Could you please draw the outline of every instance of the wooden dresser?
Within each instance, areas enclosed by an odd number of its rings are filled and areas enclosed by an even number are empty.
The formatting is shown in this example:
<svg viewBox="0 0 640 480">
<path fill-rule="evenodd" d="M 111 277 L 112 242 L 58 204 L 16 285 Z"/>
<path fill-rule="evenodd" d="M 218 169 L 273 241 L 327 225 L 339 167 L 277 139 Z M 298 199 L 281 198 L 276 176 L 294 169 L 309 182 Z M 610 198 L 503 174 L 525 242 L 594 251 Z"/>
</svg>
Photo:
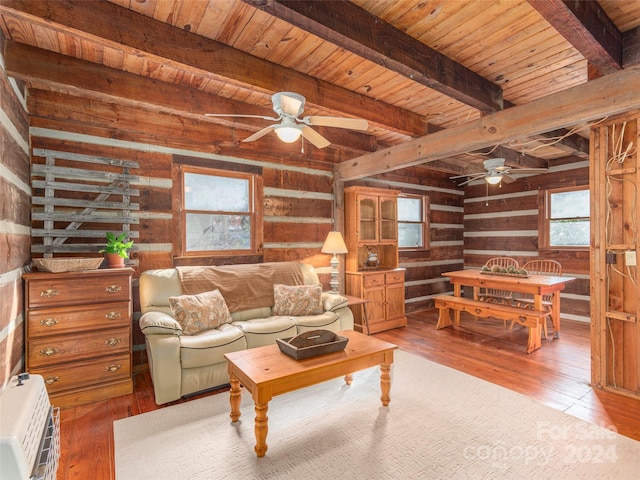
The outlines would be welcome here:
<svg viewBox="0 0 640 480">
<path fill-rule="evenodd" d="M 26 371 L 44 376 L 52 404 L 62 408 L 84 404 L 133 392 L 131 356 L 132 300 L 131 296 L 132 268 L 122 268 L 63 273 L 29 273 L 24 275 L 26 302 Z"/>
</svg>

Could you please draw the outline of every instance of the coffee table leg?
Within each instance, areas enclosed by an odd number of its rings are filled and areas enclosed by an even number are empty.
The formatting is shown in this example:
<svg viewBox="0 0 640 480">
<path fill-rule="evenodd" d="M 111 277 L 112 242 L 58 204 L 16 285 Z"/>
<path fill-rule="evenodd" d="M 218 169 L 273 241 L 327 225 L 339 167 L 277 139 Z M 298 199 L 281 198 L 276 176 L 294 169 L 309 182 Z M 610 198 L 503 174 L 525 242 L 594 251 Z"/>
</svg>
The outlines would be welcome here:
<svg viewBox="0 0 640 480">
<path fill-rule="evenodd" d="M 237 378 L 231 377 L 230 380 L 230 401 L 231 411 L 230 416 L 233 422 L 237 422 L 241 414 L 240 410 L 241 396 L 241 392 L 240 383 Z"/>
<path fill-rule="evenodd" d="M 353 376 L 352 374 L 348 374 L 344 377 L 346 385 L 351 385 L 353 380 Z"/>
<path fill-rule="evenodd" d="M 266 438 L 268 431 L 268 416 L 267 418 L 268 403 L 261 404 L 255 403 L 255 410 L 256 415 L 255 420 L 255 430 L 256 444 L 254 449 L 258 457 L 264 457 L 267 450 Z"/>
<path fill-rule="evenodd" d="M 390 364 L 382 363 L 380 366 L 381 374 L 380 378 L 381 394 L 382 392 L 381 399 L 383 406 L 388 406 L 390 402 L 390 389 L 391 385 L 390 376 Z"/>
</svg>

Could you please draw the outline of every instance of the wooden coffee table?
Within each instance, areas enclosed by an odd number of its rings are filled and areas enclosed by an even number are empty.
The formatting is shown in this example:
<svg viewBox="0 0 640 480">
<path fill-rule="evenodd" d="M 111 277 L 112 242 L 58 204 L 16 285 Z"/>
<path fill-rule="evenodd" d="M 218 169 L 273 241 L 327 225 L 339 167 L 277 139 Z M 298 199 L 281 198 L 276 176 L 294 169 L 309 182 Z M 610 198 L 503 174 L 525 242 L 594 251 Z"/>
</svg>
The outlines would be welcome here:
<svg viewBox="0 0 640 480">
<path fill-rule="evenodd" d="M 295 360 L 281 352 L 276 344 L 225 354 L 228 364 L 230 380 L 230 399 L 231 411 L 230 416 L 233 422 L 237 422 L 240 416 L 241 384 L 250 392 L 255 404 L 255 430 L 256 442 L 255 451 L 258 457 L 264 457 L 267 450 L 266 438 L 268 430 L 267 415 L 268 403 L 274 396 L 312 385 L 344 375 L 347 384 L 351 385 L 353 372 L 380 365 L 381 402 L 384 406 L 388 406 L 390 401 L 390 370 L 396 345 L 353 331 L 345 331 L 337 333 L 350 339 L 344 351 L 322 355 L 302 360 Z"/>
</svg>

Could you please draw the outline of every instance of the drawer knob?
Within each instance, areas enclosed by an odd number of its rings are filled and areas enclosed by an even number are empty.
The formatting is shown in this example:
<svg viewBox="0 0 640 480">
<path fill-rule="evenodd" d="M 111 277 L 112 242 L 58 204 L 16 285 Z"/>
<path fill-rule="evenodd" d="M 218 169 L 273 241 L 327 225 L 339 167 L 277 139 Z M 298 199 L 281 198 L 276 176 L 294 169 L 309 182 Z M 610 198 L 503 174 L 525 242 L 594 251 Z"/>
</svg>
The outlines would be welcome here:
<svg viewBox="0 0 640 480">
<path fill-rule="evenodd" d="M 59 295 L 59 291 L 56 290 L 51 288 L 48 288 L 48 289 L 41 291 L 40 294 L 41 297 L 50 298 L 54 297 L 58 295 Z"/>
<path fill-rule="evenodd" d="M 105 318 L 109 320 L 114 320 L 121 317 L 121 314 L 122 313 L 113 311 L 105 314 Z"/>
<path fill-rule="evenodd" d="M 41 349 L 40 352 L 41 355 L 46 356 L 52 356 L 58 353 L 58 348 L 49 346 L 45 349 Z"/>
<path fill-rule="evenodd" d="M 122 287 L 119 285 L 112 285 L 105 287 L 106 292 L 109 293 L 116 293 L 122 290 Z"/>
<path fill-rule="evenodd" d="M 50 327 L 57 325 L 59 322 L 58 320 L 54 318 L 49 317 L 41 321 L 40 319 L 40 322 L 41 326 Z"/>
<path fill-rule="evenodd" d="M 113 337 L 111 338 L 106 340 L 105 343 L 106 346 L 115 346 L 119 344 L 123 340 Z"/>
<path fill-rule="evenodd" d="M 119 364 L 113 364 L 105 368 L 106 371 L 112 373 L 116 372 L 123 367 Z"/>
<path fill-rule="evenodd" d="M 45 383 L 48 385 L 50 385 L 58 381 L 60 377 L 56 376 L 49 376 L 45 379 Z"/>
</svg>

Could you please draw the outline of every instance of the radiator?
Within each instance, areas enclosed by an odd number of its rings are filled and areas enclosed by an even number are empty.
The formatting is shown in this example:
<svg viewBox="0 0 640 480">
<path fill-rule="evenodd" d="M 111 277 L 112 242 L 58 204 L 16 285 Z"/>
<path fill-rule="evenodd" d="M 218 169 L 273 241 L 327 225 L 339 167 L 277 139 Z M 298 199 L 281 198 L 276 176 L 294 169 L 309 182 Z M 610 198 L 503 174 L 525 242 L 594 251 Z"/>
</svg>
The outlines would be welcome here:
<svg viewBox="0 0 640 480">
<path fill-rule="evenodd" d="M 59 409 L 51 406 L 42 375 L 21 374 L 12 378 L 6 388 L 0 395 L 0 479 L 5 480 L 55 480 L 60 450 Z"/>
</svg>

